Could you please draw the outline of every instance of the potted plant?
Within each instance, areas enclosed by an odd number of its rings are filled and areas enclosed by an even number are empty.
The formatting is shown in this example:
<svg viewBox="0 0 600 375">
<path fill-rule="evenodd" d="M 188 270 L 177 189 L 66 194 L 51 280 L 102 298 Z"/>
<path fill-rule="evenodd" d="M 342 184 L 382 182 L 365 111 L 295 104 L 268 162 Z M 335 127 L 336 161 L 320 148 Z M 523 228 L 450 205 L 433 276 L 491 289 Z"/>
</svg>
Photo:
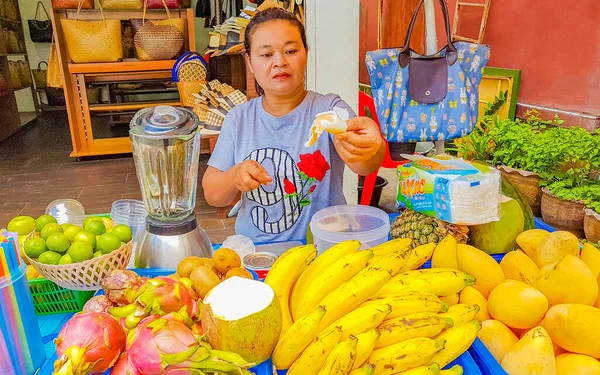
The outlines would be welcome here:
<svg viewBox="0 0 600 375">
<path fill-rule="evenodd" d="M 600 201 L 592 202 L 586 205 L 584 220 L 583 225 L 586 239 L 590 242 L 596 243 L 600 242 Z"/>
<path fill-rule="evenodd" d="M 543 189 L 542 206 L 542 215 L 545 222 L 555 228 L 561 230 L 566 230 L 571 232 L 580 238 L 584 238 L 584 220 L 586 215 L 585 211 L 586 205 L 593 205 L 593 202 L 600 202 L 600 184 L 591 183 L 575 187 L 570 187 L 566 181 L 560 181 L 549 185 Z"/>
</svg>

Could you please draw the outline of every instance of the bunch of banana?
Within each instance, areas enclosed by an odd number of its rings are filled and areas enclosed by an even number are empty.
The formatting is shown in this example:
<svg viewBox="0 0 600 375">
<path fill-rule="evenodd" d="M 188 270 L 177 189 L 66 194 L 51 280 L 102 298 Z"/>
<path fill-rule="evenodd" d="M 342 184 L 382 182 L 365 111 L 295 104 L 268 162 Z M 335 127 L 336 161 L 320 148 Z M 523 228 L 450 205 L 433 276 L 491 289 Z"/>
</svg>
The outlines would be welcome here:
<svg viewBox="0 0 600 375">
<path fill-rule="evenodd" d="M 333 246 L 313 261 L 316 255 L 315 247 L 307 246 L 290 249 L 272 267 L 265 282 L 272 287 L 280 300 L 284 319 L 282 334 L 272 356 L 273 364 L 279 369 L 288 369 L 288 375 L 344 375 L 399 374 L 416 375 L 461 374 L 461 367 L 440 370 L 459 356 L 472 344 L 480 327 L 473 319 L 477 312 L 476 305 L 459 304 L 453 297 L 465 287 L 475 283 L 475 279 L 466 273 L 446 268 L 416 270 L 433 256 L 436 244 L 428 244 L 411 249 L 410 239 L 396 239 L 366 250 L 360 250 L 360 241 L 345 241 Z"/>
</svg>

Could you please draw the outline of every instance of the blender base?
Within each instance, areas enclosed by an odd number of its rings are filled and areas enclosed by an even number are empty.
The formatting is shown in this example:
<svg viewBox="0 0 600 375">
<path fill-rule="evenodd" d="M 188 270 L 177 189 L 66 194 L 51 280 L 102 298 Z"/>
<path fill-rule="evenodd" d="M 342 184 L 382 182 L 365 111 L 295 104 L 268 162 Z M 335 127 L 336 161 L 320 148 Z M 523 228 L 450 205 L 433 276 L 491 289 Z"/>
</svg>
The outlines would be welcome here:
<svg viewBox="0 0 600 375">
<path fill-rule="evenodd" d="M 135 265 L 136 268 L 153 268 L 176 269 L 181 260 L 189 256 L 194 256 L 211 258 L 213 253 L 212 243 L 204 230 L 198 226 L 194 213 L 187 218 L 177 222 L 168 222 L 162 223 L 149 217 L 147 219 L 147 230 L 139 244 L 136 254 Z"/>
</svg>

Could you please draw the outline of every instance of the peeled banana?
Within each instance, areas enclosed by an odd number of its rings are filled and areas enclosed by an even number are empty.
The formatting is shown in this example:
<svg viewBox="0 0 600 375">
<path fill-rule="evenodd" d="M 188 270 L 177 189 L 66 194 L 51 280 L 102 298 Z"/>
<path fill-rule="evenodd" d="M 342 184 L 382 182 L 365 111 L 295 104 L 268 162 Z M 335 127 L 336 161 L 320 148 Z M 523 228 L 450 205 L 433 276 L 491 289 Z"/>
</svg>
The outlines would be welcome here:
<svg viewBox="0 0 600 375">
<path fill-rule="evenodd" d="M 369 250 L 356 252 L 343 256 L 324 269 L 319 274 L 315 275 L 307 290 L 305 291 L 303 296 L 299 297 L 300 301 L 300 305 L 296 308 L 294 318 L 298 318 L 313 310 L 319 303 L 326 296 L 340 285 L 353 277 L 364 269 L 369 259 L 373 258 L 373 253 Z"/>
<path fill-rule="evenodd" d="M 433 294 L 427 292 L 411 291 L 407 291 L 396 294 L 376 297 L 365 302 L 360 306 L 375 305 L 390 305 L 392 309 L 391 313 L 384 320 L 388 320 L 402 316 L 422 312 L 431 312 L 435 313 L 442 312 L 446 312 L 448 308 L 447 304 L 441 301 L 442 300 Z"/>
<path fill-rule="evenodd" d="M 309 265 L 296 282 L 292 292 L 291 300 L 291 310 L 294 321 L 313 309 L 306 310 L 304 314 L 298 314 L 297 310 L 302 305 L 301 302 L 306 292 L 310 289 L 310 285 L 318 275 L 322 275 L 323 271 L 339 259 L 349 254 L 355 253 L 362 246 L 359 240 L 347 240 L 334 245 L 321 254 L 316 260 Z"/>
<path fill-rule="evenodd" d="M 300 355 L 305 348 L 315 339 L 318 334 L 319 325 L 326 312 L 324 307 L 320 306 L 312 312 L 293 323 L 290 327 L 280 338 L 276 346 L 272 355 L 273 365 L 279 369 L 288 369 L 292 364 Z"/>
<path fill-rule="evenodd" d="M 271 286 L 279 300 L 282 311 L 282 327 L 281 334 L 283 334 L 293 323 L 289 305 L 290 294 L 294 284 L 309 265 L 317 256 L 317 251 L 315 245 L 307 245 L 293 248 L 287 251 L 278 258 L 272 266 L 265 280 L 266 285 Z"/>
<path fill-rule="evenodd" d="M 300 356 L 292 365 L 286 375 L 317 375 L 320 370 L 323 366 L 328 356 L 339 342 L 341 337 L 341 329 L 336 329 L 324 335 L 320 335 L 304 350 Z"/>
<path fill-rule="evenodd" d="M 353 370 L 357 369 L 365 364 L 365 362 L 371 354 L 378 339 L 380 335 L 380 333 L 378 329 L 375 328 L 363 333 L 356 336 L 358 340 L 357 349 L 357 353 L 355 362 L 353 366 Z"/>
<path fill-rule="evenodd" d="M 417 313 L 401 317 L 386 321 L 378 327 L 380 331 L 380 336 L 375 346 L 376 350 L 380 348 L 386 347 L 409 339 L 422 337 L 431 338 L 436 336 L 443 330 L 453 326 L 453 320 L 431 312 Z"/>
<path fill-rule="evenodd" d="M 357 345 L 358 339 L 354 336 L 352 336 L 336 345 L 327 358 L 323 366 L 318 373 L 318 375 L 345 375 L 350 372 L 355 362 L 357 351 Z"/>
<path fill-rule="evenodd" d="M 411 369 L 428 364 L 437 352 L 443 349 L 445 345 L 445 339 L 415 338 L 373 351 L 367 362 L 374 365 L 376 374 L 386 375 L 393 374 Z"/>
<path fill-rule="evenodd" d="M 432 256 L 436 247 L 436 243 L 429 243 L 422 245 L 418 246 L 413 249 L 405 265 L 401 271 L 404 272 L 404 271 L 413 270 L 417 269 L 427 262 Z"/>
<path fill-rule="evenodd" d="M 458 304 L 450 307 L 448 311 L 439 315 L 450 318 L 457 324 L 468 323 L 475 319 L 475 317 L 480 310 L 479 306 L 475 304 Z"/>
<path fill-rule="evenodd" d="M 457 358 L 471 346 L 477 336 L 477 334 L 481 328 L 481 323 L 475 320 L 468 323 L 458 324 L 447 330 L 437 337 L 438 339 L 445 340 L 446 343 L 445 348 L 433 356 L 430 363 L 436 363 L 442 367 L 442 368 Z"/>
<path fill-rule="evenodd" d="M 439 268 L 435 269 L 424 269 L 405 272 L 395 276 L 378 291 L 377 295 L 396 294 L 405 291 L 413 290 L 433 293 L 438 296 L 445 296 L 460 292 L 464 287 L 475 284 L 475 278 L 467 273 L 447 268 Z"/>
<path fill-rule="evenodd" d="M 322 333 L 325 333 L 338 327 L 342 329 L 342 340 L 346 339 L 351 335 L 358 335 L 368 331 L 380 325 L 391 311 L 391 307 L 388 305 L 375 305 L 357 308 L 336 321 L 324 330 Z"/>
</svg>

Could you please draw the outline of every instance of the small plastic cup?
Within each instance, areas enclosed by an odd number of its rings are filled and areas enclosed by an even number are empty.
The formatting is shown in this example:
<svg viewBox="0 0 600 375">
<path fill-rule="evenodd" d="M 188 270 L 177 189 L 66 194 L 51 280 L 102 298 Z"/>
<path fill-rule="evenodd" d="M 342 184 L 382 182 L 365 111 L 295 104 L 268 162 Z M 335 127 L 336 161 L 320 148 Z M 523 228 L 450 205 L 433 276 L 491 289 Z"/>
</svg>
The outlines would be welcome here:
<svg viewBox="0 0 600 375">
<path fill-rule="evenodd" d="M 72 199 L 59 199 L 51 202 L 46 208 L 45 213 L 51 215 L 56 219 L 58 224 L 68 223 L 81 226 L 85 218 L 85 210 L 83 206 L 79 201 Z"/>
<path fill-rule="evenodd" d="M 134 268 L 134 262 L 138 244 L 141 240 L 146 231 L 146 218 L 148 214 L 142 200 L 123 199 L 113 202 L 110 215 L 114 225 L 124 224 L 130 227 L 132 231 L 132 238 L 134 245 L 128 268 Z"/>
</svg>

